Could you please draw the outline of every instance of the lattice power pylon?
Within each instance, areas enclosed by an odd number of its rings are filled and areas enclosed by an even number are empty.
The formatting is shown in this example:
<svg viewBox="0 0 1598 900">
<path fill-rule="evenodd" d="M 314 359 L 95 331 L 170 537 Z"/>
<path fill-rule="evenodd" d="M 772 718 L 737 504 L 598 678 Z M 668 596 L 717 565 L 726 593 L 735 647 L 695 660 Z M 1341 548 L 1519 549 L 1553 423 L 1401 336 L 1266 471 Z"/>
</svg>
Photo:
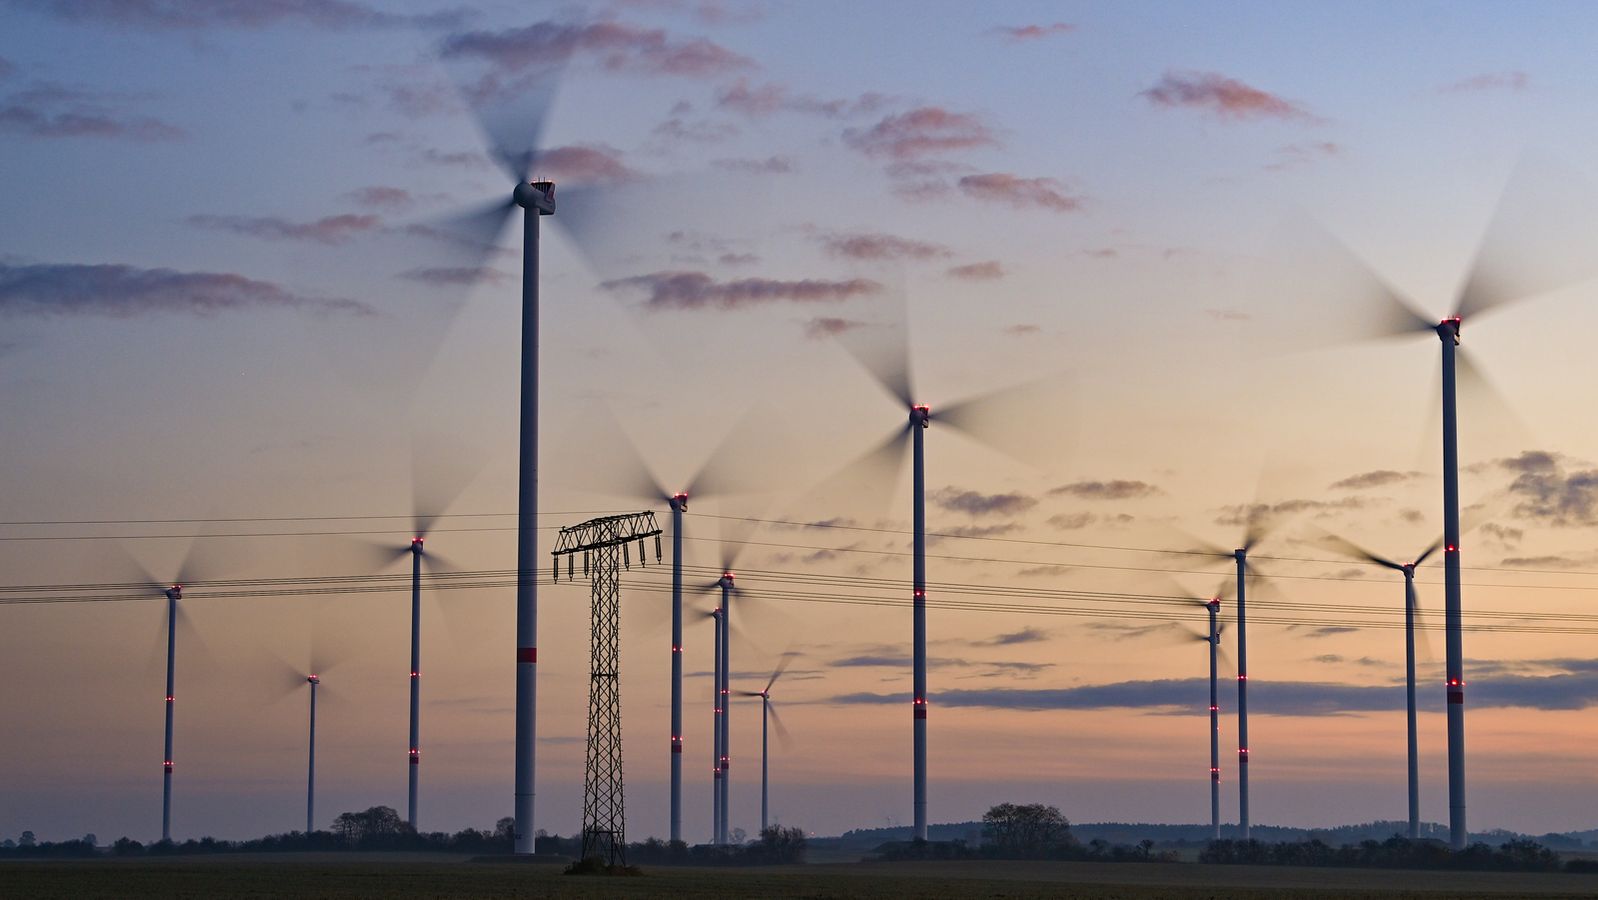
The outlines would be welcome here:
<svg viewBox="0 0 1598 900">
<path fill-rule="evenodd" d="M 609 865 L 625 864 L 625 832 L 619 672 L 619 571 L 631 565 L 630 545 L 636 541 L 639 565 L 645 564 L 647 538 L 653 537 L 657 564 L 661 557 L 660 530 L 651 511 L 600 518 L 562 529 L 554 552 L 554 576 L 558 582 L 561 556 L 567 556 L 567 578 L 575 579 L 576 557 L 582 555 L 583 575 L 591 580 L 591 669 L 581 858 L 599 857 Z"/>
</svg>

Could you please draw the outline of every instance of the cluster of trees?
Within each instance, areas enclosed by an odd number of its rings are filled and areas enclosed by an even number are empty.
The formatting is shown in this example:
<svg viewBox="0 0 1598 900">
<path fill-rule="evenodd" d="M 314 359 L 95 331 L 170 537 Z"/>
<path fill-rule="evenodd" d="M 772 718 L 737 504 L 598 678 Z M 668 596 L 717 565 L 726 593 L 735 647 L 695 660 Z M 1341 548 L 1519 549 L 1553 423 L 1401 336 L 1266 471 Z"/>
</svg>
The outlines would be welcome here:
<svg viewBox="0 0 1598 900">
<path fill-rule="evenodd" d="M 145 844 L 123 837 L 106 849 L 116 856 L 151 856 L 324 851 L 427 851 L 488 855 L 513 851 L 514 818 L 499 819 L 493 830 L 464 829 L 453 834 L 444 832 L 418 833 L 391 807 L 377 806 L 366 810 L 342 813 L 333 820 L 331 829 L 307 833 L 296 831 L 237 842 L 207 838 Z M 757 839 L 723 847 L 708 845 L 695 846 L 653 839 L 628 845 L 628 860 L 638 864 L 761 865 L 804 862 L 807 841 L 802 829 L 776 826 L 763 831 Z M 58 842 L 39 842 L 29 830 L 18 840 L 0 841 L 0 857 L 47 858 L 91 857 L 103 853 L 93 833 L 81 839 Z M 563 837 L 539 832 L 535 839 L 536 853 L 578 858 L 581 850 L 581 836 Z"/>
<path fill-rule="evenodd" d="M 1174 854 L 1158 854 L 1153 851 L 1154 842 L 1146 839 L 1135 845 L 1114 844 L 1099 838 L 1084 845 L 1071 834 L 1070 824 L 1057 807 L 1040 804 L 1019 804 L 1003 803 L 990 808 L 982 819 L 981 842 L 975 847 L 960 839 L 945 841 L 902 841 L 885 843 L 876 849 L 876 858 L 880 860 L 995 859 L 1031 859 L 1121 861 L 1174 860 Z"/>
<path fill-rule="evenodd" d="M 1199 860 L 1204 863 L 1387 868 L 1417 868 L 1522 871 L 1556 871 L 1566 868 L 1557 853 L 1530 839 L 1514 839 L 1494 847 L 1486 843 L 1473 843 L 1456 853 L 1444 842 L 1430 839 L 1412 840 L 1396 835 L 1384 841 L 1369 840 L 1333 847 L 1319 840 L 1276 843 L 1230 840 L 1213 841 L 1200 853 Z M 1572 870 L 1582 870 L 1581 861 L 1575 861 Z"/>
</svg>

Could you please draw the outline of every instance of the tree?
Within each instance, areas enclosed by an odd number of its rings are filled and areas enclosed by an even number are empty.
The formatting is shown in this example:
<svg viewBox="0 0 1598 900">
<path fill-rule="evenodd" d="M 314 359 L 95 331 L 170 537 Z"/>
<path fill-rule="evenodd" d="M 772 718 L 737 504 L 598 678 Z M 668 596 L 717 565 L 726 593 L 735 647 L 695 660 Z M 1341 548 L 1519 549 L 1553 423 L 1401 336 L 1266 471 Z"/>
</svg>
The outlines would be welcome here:
<svg viewBox="0 0 1598 900">
<path fill-rule="evenodd" d="M 413 833 L 410 827 L 391 806 L 374 806 L 362 812 L 344 812 L 333 821 L 333 831 L 349 843 L 359 843 Z"/>
<path fill-rule="evenodd" d="M 93 833 L 87 833 L 82 839 L 83 843 L 90 847 L 98 847 L 98 841 L 97 836 Z"/>
<path fill-rule="evenodd" d="M 1012 858 L 1039 858 L 1056 854 L 1070 842 L 1069 823 L 1056 807 L 1039 804 L 1020 805 L 1005 803 L 991 808 L 983 817 L 984 837 L 997 856 Z"/>
<path fill-rule="evenodd" d="M 735 846 L 741 846 L 747 841 L 747 832 L 742 827 L 734 827 L 731 831 L 730 835 L 731 843 Z"/>
<path fill-rule="evenodd" d="M 17 845 L 24 848 L 31 848 L 35 846 L 37 842 L 35 834 L 30 830 L 26 830 L 22 832 Z"/>
</svg>

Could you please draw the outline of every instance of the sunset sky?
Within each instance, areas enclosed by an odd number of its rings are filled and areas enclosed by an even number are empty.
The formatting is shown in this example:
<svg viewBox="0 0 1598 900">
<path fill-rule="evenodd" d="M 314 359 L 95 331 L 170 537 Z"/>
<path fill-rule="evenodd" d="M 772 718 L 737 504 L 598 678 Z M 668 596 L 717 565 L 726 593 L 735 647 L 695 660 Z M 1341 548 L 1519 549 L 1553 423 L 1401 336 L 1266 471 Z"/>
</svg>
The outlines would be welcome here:
<svg viewBox="0 0 1598 900">
<path fill-rule="evenodd" d="M 136 561 L 163 579 L 190 553 L 212 586 L 187 591 L 177 666 L 174 836 L 246 838 L 302 825 L 306 694 L 295 673 L 319 659 L 318 818 L 405 800 L 409 594 L 402 568 L 372 569 L 370 543 L 406 544 L 415 498 L 448 505 L 426 544 L 463 590 L 431 590 L 424 602 L 421 828 L 450 831 L 511 815 L 519 255 L 495 253 L 470 288 L 441 222 L 510 191 L 467 107 L 491 84 L 529 111 L 554 83 L 536 173 L 556 180 L 559 211 L 543 228 L 542 535 L 608 512 L 640 510 L 622 432 L 665 485 L 685 484 L 708 458 L 727 482 L 762 487 L 689 505 L 685 835 L 710 837 L 710 584 L 728 546 L 738 549 L 732 687 L 758 690 L 785 651 L 796 655 L 772 696 L 793 739 L 773 755 L 773 815 L 819 834 L 910 822 L 909 478 L 851 464 L 904 424 L 904 413 L 849 351 L 909 331 L 917 396 L 933 407 L 996 390 L 972 436 L 934 422 L 928 440 L 931 822 L 965 821 L 1002 801 L 1047 801 L 1076 821 L 1204 822 L 1208 814 L 1207 664 L 1200 605 L 1228 575 L 1228 561 L 1177 551 L 1238 544 L 1251 517 L 1267 524 L 1249 604 L 1253 822 L 1329 825 L 1404 817 L 1402 579 L 1339 555 L 1328 533 L 1402 561 L 1436 540 L 1442 528 L 1436 338 L 1371 340 L 1377 309 L 1321 235 L 1332 234 L 1433 318 L 1444 316 L 1497 207 L 1526 261 L 1598 245 L 1596 9 L 1587 3 L 1166 3 L 742 2 L 711 0 L 379 4 L 376 0 L 8 0 L 0 10 L 0 656 L 0 837 L 159 836 L 164 600 L 18 601 L 125 597 Z M 1598 435 L 1589 417 L 1597 267 L 1549 282 L 1557 289 L 1464 323 L 1465 349 L 1492 381 L 1461 392 L 1470 826 L 1540 832 L 1597 827 Z M 624 577 L 622 667 L 629 838 L 667 835 L 669 567 Z M 541 585 L 537 827 L 568 834 L 580 828 L 588 650 L 587 583 Z M 1421 672 L 1422 814 L 1446 821 L 1442 632 L 1431 630 Z M 758 829 L 759 702 L 733 707 L 732 826 Z M 1222 680 L 1223 819 L 1236 821 L 1234 681 Z M 1426 625 L 1442 627 L 1441 567 L 1419 573 Z"/>
</svg>

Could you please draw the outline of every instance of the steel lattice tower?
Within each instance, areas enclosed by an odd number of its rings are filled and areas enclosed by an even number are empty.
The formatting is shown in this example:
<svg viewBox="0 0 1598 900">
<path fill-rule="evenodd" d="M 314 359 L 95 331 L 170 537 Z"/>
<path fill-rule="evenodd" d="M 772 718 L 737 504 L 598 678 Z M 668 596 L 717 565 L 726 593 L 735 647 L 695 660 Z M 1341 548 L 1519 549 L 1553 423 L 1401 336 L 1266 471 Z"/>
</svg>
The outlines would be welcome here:
<svg viewBox="0 0 1598 900">
<path fill-rule="evenodd" d="M 597 858 L 612 866 L 625 863 L 625 823 L 619 663 L 620 569 L 630 567 L 629 544 L 637 540 L 639 564 L 645 563 L 645 538 L 654 537 L 657 562 L 660 558 L 660 530 L 650 512 L 600 518 L 561 530 L 555 551 L 554 572 L 557 581 L 560 573 L 559 556 L 566 555 L 568 577 L 575 577 L 575 556 L 582 553 L 584 573 L 591 580 L 591 633 L 589 703 L 581 858 Z"/>
</svg>

